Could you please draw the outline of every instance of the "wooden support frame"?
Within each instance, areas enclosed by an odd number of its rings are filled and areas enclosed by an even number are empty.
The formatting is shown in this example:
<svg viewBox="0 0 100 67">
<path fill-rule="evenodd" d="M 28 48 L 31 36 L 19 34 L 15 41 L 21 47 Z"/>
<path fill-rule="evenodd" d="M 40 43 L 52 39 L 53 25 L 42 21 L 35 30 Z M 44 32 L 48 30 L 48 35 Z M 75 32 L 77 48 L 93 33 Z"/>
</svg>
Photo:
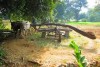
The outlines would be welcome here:
<svg viewBox="0 0 100 67">
<path fill-rule="evenodd" d="M 93 34 L 92 33 L 89 33 L 81 30 L 75 27 L 70 25 L 65 25 L 65 24 L 45 23 L 45 24 L 35 24 L 35 25 L 31 25 L 31 26 L 39 26 L 39 28 L 37 29 L 37 31 L 42 32 L 42 31 L 46 31 L 47 33 L 49 31 L 51 32 L 52 30 L 46 30 L 46 28 L 44 30 L 40 30 L 41 28 L 40 28 L 41 26 L 55 26 L 57 28 L 57 30 L 61 32 L 61 31 L 65 31 L 65 35 L 68 38 L 69 37 L 69 33 L 71 30 L 73 30 L 81 34 L 81 35 L 85 36 L 91 39 L 96 39 L 96 36 Z M 62 29 L 57 27 L 62 27 L 66 29 Z M 60 34 L 59 34 L 59 39 L 61 38 Z M 67 28 L 71 28 L 68 31 Z M 54 31 L 54 28 L 53 28 L 53 31 Z M 50 27 L 49 28 L 50 28 Z M 59 41 L 60 41 L 60 40 Z"/>
<path fill-rule="evenodd" d="M 62 35 L 61 31 L 65 31 L 65 35 L 66 35 L 68 39 L 69 35 L 69 31 L 70 31 L 72 30 L 64 29 L 63 29 L 55 27 L 56 28 L 41 28 L 37 30 L 40 32 L 42 32 L 41 37 L 44 38 L 47 36 L 47 33 L 54 32 L 55 33 L 54 36 L 56 40 L 57 36 L 58 36 L 58 37 L 57 41 L 60 42 L 61 42 Z"/>
</svg>

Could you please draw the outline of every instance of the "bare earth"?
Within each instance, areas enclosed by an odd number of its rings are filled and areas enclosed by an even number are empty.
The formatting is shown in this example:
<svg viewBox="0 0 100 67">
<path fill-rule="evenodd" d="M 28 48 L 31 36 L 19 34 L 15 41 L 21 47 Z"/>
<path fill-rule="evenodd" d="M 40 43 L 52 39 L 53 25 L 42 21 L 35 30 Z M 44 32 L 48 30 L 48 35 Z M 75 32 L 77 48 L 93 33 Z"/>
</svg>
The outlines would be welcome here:
<svg viewBox="0 0 100 67">
<path fill-rule="evenodd" d="M 74 51 L 68 46 L 70 40 L 67 39 L 67 41 L 63 41 L 62 40 L 61 45 L 54 47 L 38 47 L 34 41 L 29 41 L 25 39 L 15 39 L 11 40 L 8 40 L 3 43 L 2 48 L 3 46 L 7 54 L 6 59 L 7 59 L 8 67 L 57 67 L 61 65 L 62 64 L 72 63 L 76 63 L 76 60 L 73 55 Z M 91 27 L 86 26 L 88 27 L 83 27 L 75 26 L 81 29 L 86 31 L 90 31 L 94 32 L 95 36 L 96 34 L 97 39 L 93 40 L 87 38 L 82 36 L 82 35 L 79 34 L 74 31 L 73 30 L 70 34 L 72 39 L 76 42 L 78 43 L 82 50 L 82 56 L 83 54 L 86 58 L 89 64 L 90 63 L 91 63 L 95 61 L 100 61 L 100 27 L 90 26 Z M 99 67 L 98 65 L 97 67 Z"/>
</svg>

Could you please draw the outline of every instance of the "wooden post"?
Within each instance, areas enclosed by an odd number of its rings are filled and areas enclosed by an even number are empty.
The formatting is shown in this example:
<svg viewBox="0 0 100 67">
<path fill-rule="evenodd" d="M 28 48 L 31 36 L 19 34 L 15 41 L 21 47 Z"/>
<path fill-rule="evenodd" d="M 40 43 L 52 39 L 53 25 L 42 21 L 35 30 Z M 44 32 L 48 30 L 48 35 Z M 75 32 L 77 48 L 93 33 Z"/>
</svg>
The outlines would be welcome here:
<svg viewBox="0 0 100 67">
<path fill-rule="evenodd" d="M 59 33 L 58 43 L 59 42 L 61 42 L 61 34 Z"/>
<path fill-rule="evenodd" d="M 65 34 L 64 33 L 65 37 L 69 38 L 69 30 L 64 32 L 66 33 Z"/>
<path fill-rule="evenodd" d="M 56 28 L 55 29 L 55 38 L 57 34 L 58 36 L 58 42 L 61 42 L 61 35 L 60 31 Z"/>
<path fill-rule="evenodd" d="M 46 34 L 45 30 L 44 32 L 43 30 L 41 37 L 41 38 L 45 38 Z"/>
<path fill-rule="evenodd" d="M 57 28 L 55 26 L 54 30 L 55 34 L 55 39 L 57 35 Z"/>
</svg>

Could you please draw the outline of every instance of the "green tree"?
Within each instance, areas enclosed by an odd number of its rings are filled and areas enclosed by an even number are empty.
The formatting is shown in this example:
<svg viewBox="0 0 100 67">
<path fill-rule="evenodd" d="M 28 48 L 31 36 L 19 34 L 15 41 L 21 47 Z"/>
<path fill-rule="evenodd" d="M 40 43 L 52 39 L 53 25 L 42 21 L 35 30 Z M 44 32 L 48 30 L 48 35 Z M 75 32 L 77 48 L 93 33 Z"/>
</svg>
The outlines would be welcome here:
<svg viewBox="0 0 100 67">
<path fill-rule="evenodd" d="M 56 7 L 55 10 L 56 8 L 55 12 L 56 14 L 56 18 L 60 20 L 63 20 L 64 18 L 64 16 L 66 8 L 66 4 L 63 2 L 59 2 Z"/>
<path fill-rule="evenodd" d="M 61 5 L 58 5 L 57 8 L 58 14 L 57 12 L 58 15 L 57 16 L 59 19 L 59 16 L 63 18 L 68 20 L 73 19 L 78 20 L 79 16 L 79 12 L 80 12 L 82 7 L 86 7 L 87 1 L 85 0 L 63 0 Z M 63 5 L 62 6 L 62 4 L 63 4 Z"/>
<path fill-rule="evenodd" d="M 68 2 L 70 3 L 68 4 L 72 5 L 67 8 L 71 8 L 66 10 L 72 11 L 71 14 L 73 11 L 73 18 L 77 20 L 76 21 L 80 20 L 78 19 L 79 17 L 79 12 L 80 12 L 82 7 L 86 7 L 87 1 L 85 0 L 73 0 Z M 68 14 L 68 13 L 67 12 L 67 14 Z"/>
<path fill-rule="evenodd" d="M 96 7 L 95 5 L 95 8 L 89 10 L 87 14 L 88 14 L 88 21 L 93 22 L 100 22 L 100 5 L 99 3 Z"/>
<path fill-rule="evenodd" d="M 78 19 L 84 22 L 88 21 L 87 20 L 87 14 L 85 13 L 81 13 L 80 12 L 79 17 Z"/>
<path fill-rule="evenodd" d="M 94 9 L 94 11 L 100 12 L 100 4 L 97 4 Z"/>
<path fill-rule="evenodd" d="M 37 18 L 51 17 L 49 18 L 52 19 L 53 13 L 53 8 L 54 10 L 56 3 L 59 1 L 57 0 L 0 0 L 0 11 L 3 15 L 7 15 L 10 19 L 17 20 L 22 20 L 23 19 L 28 20 L 32 20 L 32 18 L 33 16 Z"/>
</svg>

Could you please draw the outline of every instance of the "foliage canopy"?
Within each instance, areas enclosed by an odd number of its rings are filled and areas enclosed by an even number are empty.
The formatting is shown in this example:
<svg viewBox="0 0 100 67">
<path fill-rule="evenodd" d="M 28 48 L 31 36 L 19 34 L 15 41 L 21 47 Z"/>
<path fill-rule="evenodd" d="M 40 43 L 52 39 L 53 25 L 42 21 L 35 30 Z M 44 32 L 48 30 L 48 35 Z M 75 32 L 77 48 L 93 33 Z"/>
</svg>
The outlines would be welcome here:
<svg viewBox="0 0 100 67">
<path fill-rule="evenodd" d="M 33 16 L 37 18 L 42 18 L 47 17 L 52 18 L 53 12 L 53 10 L 55 6 L 58 1 L 59 0 L 0 0 L 0 13 L 2 13 L 4 15 L 8 16 L 10 19 L 21 20 L 23 19 L 32 20 L 32 18 Z"/>
<path fill-rule="evenodd" d="M 95 8 L 89 10 L 87 14 L 88 16 L 88 21 L 93 22 L 100 22 L 100 4 L 99 4 L 95 6 Z"/>
<path fill-rule="evenodd" d="M 58 12 L 57 16 L 55 16 L 59 19 L 64 19 L 68 20 L 73 19 L 78 20 L 79 18 L 79 12 L 80 12 L 82 7 L 86 7 L 87 3 L 87 1 L 85 0 L 63 0 L 62 3 L 58 4 L 56 8 L 56 9 Z"/>
</svg>

